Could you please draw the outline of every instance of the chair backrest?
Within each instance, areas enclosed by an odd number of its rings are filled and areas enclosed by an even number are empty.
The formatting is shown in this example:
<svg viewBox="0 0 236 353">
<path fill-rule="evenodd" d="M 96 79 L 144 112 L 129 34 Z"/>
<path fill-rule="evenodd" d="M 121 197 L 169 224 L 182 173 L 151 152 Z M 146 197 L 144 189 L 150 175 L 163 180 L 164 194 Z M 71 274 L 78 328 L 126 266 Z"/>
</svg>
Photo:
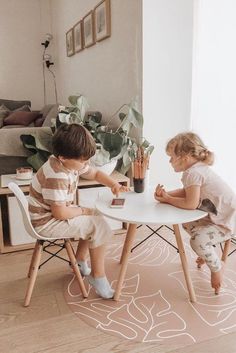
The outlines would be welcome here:
<svg viewBox="0 0 236 353">
<path fill-rule="evenodd" d="M 8 188 L 12 191 L 16 198 L 19 205 L 23 220 L 24 225 L 26 230 L 29 234 L 32 237 L 38 239 L 44 239 L 44 237 L 42 237 L 39 235 L 37 233 L 34 229 L 31 223 L 30 217 L 28 209 L 28 202 L 26 197 L 22 191 L 16 183 L 12 182 L 11 181 L 8 185 Z"/>
</svg>

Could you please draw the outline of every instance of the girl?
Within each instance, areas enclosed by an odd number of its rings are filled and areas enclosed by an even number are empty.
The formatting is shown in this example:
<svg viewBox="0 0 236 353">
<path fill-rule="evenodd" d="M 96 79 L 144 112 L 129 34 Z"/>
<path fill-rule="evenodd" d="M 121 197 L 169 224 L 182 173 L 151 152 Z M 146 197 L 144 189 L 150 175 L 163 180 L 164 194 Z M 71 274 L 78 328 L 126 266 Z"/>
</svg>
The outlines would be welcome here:
<svg viewBox="0 0 236 353">
<path fill-rule="evenodd" d="M 198 256 L 197 262 L 199 269 L 203 263 L 206 263 L 211 272 L 211 285 L 215 290 L 215 294 L 219 293 L 223 275 L 223 264 L 220 260 L 214 249 L 214 245 L 225 241 L 236 235 L 236 195 L 232 190 L 219 176 L 214 173 L 209 166 L 213 164 L 214 160 L 214 155 L 206 147 L 200 138 L 195 134 L 191 132 L 178 134 L 167 143 L 166 152 L 170 157 L 170 163 L 176 172 L 184 172 L 181 180 L 184 188 L 166 192 L 162 185 L 158 184 L 154 195 L 155 199 L 161 202 L 170 204 L 177 207 L 187 209 L 200 209 L 208 212 L 208 216 L 200 220 L 183 224 L 184 229 L 190 234 L 191 238 L 190 242 L 191 246 Z"/>
</svg>

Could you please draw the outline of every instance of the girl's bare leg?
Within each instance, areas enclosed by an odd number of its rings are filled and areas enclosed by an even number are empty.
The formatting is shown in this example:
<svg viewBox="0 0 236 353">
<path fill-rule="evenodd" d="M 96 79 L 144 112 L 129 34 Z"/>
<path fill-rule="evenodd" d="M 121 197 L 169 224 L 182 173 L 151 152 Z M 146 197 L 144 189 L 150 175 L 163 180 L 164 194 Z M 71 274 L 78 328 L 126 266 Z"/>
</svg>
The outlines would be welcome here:
<svg viewBox="0 0 236 353">
<path fill-rule="evenodd" d="M 220 270 L 216 272 L 211 272 L 211 287 L 215 289 L 215 293 L 216 295 L 219 294 L 221 285 L 223 280 L 224 268 L 224 262 L 222 262 L 222 266 Z"/>
<path fill-rule="evenodd" d="M 95 248 L 89 249 L 92 272 L 91 273 L 92 277 L 96 278 L 99 277 L 104 277 L 105 275 L 104 259 L 105 257 L 105 245 L 102 245 Z"/>
<path fill-rule="evenodd" d="M 199 256 L 196 260 L 197 266 L 199 269 L 203 266 L 201 265 L 203 265 L 205 264 L 205 260 L 200 257 Z"/>
</svg>

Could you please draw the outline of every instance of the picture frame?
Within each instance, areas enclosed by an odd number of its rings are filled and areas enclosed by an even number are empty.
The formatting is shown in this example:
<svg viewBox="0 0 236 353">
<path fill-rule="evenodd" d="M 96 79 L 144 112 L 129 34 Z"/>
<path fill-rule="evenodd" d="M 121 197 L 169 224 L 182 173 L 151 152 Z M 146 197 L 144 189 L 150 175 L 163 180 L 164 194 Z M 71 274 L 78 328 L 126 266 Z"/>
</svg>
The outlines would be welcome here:
<svg viewBox="0 0 236 353">
<path fill-rule="evenodd" d="M 83 19 L 83 39 L 84 47 L 87 48 L 95 44 L 96 43 L 95 39 L 94 26 L 94 13 L 92 9 L 91 11 L 86 14 Z"/>
<path fill-rule="evenodd" d="M 70 29 L 70 30 L 66 32 L 66 46 L 67 56 L 69 57 L 73 55 L 74 55 L 74 43 L 73 32 L 73 28 Z"/>
<path fill-rule="evenodd" d="M 103 0 L 94 8 L 95 36 L 96 42 L 98 42 L 102 40 L 111 36 L 111 9 L 110 0 Z"/>
<path fill-rule="evenodd" d="M 73 32 L 74 46 L 74 52 L 77 53 L 84 49 L 83 36 L 83 24 L 81 19 L 80 21 L 75 24 L 73 28 Z"/>
</svg>

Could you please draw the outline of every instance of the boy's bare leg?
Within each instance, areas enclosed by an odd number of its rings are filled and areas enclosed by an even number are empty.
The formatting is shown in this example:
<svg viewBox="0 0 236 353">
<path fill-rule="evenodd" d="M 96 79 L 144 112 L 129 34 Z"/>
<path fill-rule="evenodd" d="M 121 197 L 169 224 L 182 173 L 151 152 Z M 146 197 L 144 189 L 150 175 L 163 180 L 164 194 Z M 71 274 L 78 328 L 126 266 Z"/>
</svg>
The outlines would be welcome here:
<svg viewBox="0 0 236 353">
<path fill-rule="evenodd" d="M 77 261 L 86 261 L 86 260 L 88 256 L 88 241 L 86 240 L 80 239 L 78 245 L 77 250 L 75 256 Z"/>
<path fill-rule="evenodd" d="M 83 276 L 87 276 L 91 273 L 91 269 L 88 265 L 86 260 L 88 256 L 88 241 L 86 240 L 80 239 L 78 245 L 75 257 L 80 268 L 80 271 Z"/>
<path fill-rule="evenodd" d="M 102 245 L 95 248 L 89 249 L 91 265 L 92 270 L 91 273 L 92 277 L 96 278 L 100 277 L 104 277 L 105 275 L 104 259 L 105 257 L 105 245 Z"/>
<path fill-rule="evenodd" d="M 97 294 L 101 296 L 101 297 L 105 299 L 109 299 L 113 298 L 114 294 L 114 290 L 111 287 L 106 277 L 104 264 L 105 252 L 105 245 L 102 245 L 95 248 L 89 249 L 90 255 L 91 267 L 92 269 L 91 274 L 88 278 L 89 283 L 93 286 Z"/>
</svg>

